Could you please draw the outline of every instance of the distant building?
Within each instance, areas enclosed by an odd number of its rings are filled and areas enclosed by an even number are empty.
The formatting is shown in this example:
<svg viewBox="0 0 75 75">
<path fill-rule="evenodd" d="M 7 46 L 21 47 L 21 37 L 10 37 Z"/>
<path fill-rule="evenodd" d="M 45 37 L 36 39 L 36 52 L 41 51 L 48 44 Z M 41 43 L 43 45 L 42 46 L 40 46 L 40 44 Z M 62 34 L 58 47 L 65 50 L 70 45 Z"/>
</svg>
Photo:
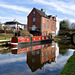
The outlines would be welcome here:
<svg viewBox="0 0 75 75">
<path fill-rule="evenodd" d="M 16 21 L 11 21 L 3 23 L 6 25 L 10 25 L 9 26 L 13 28 L 11 29 L 18 30 L 23 30 L 28 27 L 27 26 L 26 24 L 22 24 Z"/>
<path fill-rule="evenodd" d="M 37 35 L 40 36 L 40 35 L 45 36 L 50 34 L 48 33 L 52 33 L 52 36 L 55 37 L 56 35 L 56 17 L 52 17 L 52 15 L 46 15 L 44 11 L 42 10 L 44 9 L 39 10 L 35 8 L 33 8 L 31 12 L 29 14 L 27 18 L 28 18 L 28 22 L 27 25 L 29 32 L 35 36 Z"/>
</svg>

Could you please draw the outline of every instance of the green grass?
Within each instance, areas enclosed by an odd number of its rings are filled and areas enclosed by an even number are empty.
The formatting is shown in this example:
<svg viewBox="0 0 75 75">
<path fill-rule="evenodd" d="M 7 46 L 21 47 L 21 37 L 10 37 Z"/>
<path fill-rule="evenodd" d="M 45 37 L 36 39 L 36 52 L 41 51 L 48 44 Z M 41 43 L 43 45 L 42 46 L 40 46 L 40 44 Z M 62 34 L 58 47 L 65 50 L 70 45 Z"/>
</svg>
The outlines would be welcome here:
<svg viewBox="0 0 75 75">
<path fill-rule="evenodd" d="M 13 34 L 0 34 L 0 40 L 8 40 L 12 38 Z"/>
<path fill-rule="evenodd" d="M 73 54 L 68 60 L 62 71 L 58 74 L 60 75 L 75 75 L 75 51 Z"/>
</svg>

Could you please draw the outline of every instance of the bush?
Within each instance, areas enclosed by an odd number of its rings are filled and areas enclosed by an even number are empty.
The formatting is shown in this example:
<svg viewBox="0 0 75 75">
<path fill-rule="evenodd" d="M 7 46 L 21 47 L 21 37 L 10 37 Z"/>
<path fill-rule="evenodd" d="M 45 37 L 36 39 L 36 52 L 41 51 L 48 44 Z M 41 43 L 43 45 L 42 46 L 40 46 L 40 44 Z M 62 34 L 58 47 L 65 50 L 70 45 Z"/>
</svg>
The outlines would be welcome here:
<svg viewBox="0 0 75 75">
<path fill-rule="evenodd" d="M 14 36 L 20 36 L 20 32 L 15 32 Z"/>
<path fill-rule="evenodd" d="M 52 39 L 52 33 L 49 33 L 49 34 L 51 37 Z"/>
</svg>

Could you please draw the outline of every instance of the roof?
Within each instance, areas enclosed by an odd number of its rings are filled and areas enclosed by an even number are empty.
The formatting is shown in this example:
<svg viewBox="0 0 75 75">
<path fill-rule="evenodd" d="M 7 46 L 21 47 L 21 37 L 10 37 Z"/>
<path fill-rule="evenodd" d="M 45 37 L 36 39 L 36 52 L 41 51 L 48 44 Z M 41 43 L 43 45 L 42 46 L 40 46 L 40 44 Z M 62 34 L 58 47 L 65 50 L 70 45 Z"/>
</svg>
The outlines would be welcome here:
<svg viewBox="0 0 75 75">
<path fill-rule="evenodd" d="M 36 8 L 35 8 L 38 13 L 42 16 L 48 18 L 52 17 L 51 16 L 51 15 L 48 16 L 44 13 L 46 12 L 43 12 L 40 10 Z"/>
<path fill-rule="evenodd" d="M 3 23 L 6 25 L 10 25 L 15 24 L 24 25 L 25 26 L 27 24 L 22 24 L 16 21 L 11 21 Z"/>
</svg>

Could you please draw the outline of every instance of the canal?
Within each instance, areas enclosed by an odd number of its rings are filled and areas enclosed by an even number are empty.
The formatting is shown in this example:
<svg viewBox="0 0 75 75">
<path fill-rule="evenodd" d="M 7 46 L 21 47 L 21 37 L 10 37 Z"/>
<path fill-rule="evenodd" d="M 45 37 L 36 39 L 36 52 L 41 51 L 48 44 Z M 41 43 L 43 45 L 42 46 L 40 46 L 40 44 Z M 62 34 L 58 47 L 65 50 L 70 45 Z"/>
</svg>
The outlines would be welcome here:
<svg viewBox="0 0 75 75">
<path fill-rule="evenodd" d="M 71 44 L 73 43 L 66 41 L 63 42 L 56 42 L 55 44 L 55 42 L 39 45 L 31 46 L 27 46 L 17 49 L 18 48 L 14 49 L 10 48 L 9 50 L 0 50 L 0 75 L 58 75 L 59 73 L 63 68 L 70 56 L 72 56 L 75 49 L 75 46 Z"/>
</svg>

